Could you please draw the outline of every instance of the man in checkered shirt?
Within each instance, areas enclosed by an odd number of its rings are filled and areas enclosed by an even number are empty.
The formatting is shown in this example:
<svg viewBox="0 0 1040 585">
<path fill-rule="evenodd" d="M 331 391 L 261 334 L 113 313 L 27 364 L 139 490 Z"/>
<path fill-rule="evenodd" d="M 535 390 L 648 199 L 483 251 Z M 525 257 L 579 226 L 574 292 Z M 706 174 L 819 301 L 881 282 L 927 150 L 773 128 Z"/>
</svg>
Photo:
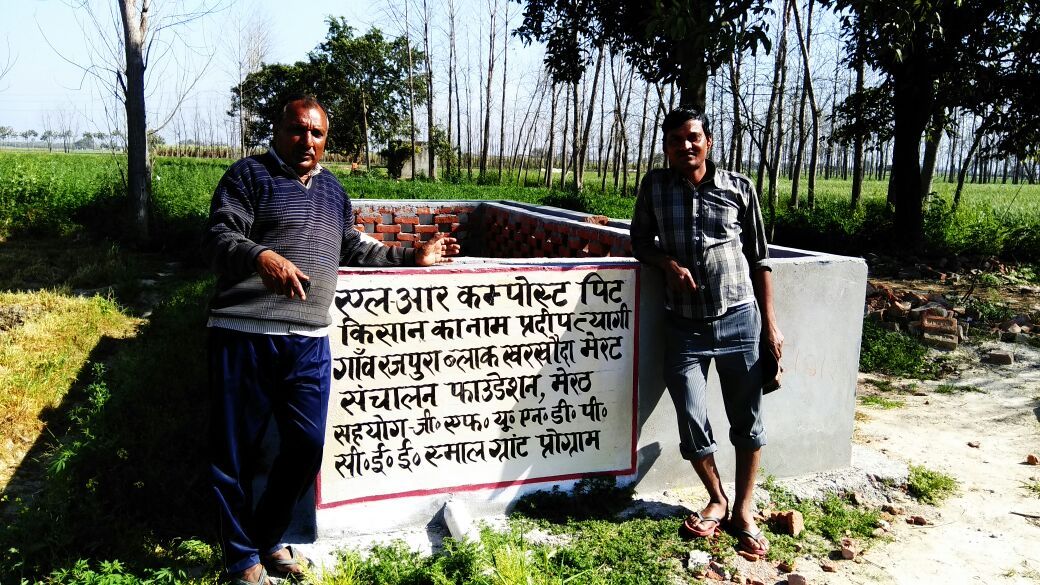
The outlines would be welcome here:
<svg viewBox="0 0 1040 585">
<path fill-rule="evenodd" d="M 784 342 L 774 315 L 768 252 L 759 203 L 750 179 L 740 174 L 719 169 L 707 158 L 713 144 L 709 121 L 701 111 L 680 108 L 668 114 L 663 121 L 664 149 L 671 167 L 650 172 L 640 186 L 630 229 L 636 258 L 663 271 L 666 280 L 667 328 L 664 376 L 678 416 L 681 454 L 690 461 L 711 498 L 707 506 L 684 521 L 680 531 L 687 538 L 713 536 L 725 523 L 738 539 L 740 550 L 763 556 L 769 545 L 754 522 L 751 497 L 765 436 L 760 414 L 763 380 L 760 347 L 779 360 Z M 717 448 L 707 416 L 706 379 L 710 363 L 715 360 L 730 428 L 730 440 L 736 449 L 736 485 L 732 516 L 713 455 Z"/>
</svg>

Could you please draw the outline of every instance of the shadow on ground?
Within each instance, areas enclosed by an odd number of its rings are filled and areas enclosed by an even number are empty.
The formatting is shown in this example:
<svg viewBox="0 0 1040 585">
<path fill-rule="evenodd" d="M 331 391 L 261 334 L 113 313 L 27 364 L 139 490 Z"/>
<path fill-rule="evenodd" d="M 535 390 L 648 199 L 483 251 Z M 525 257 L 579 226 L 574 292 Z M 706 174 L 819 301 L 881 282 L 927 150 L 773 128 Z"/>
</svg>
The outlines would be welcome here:
<svg viewBox="0 0 1040 585">
<path fill-rule="evenodd" d="M 41 580 L 56 569 L 69 566 L 77 559 L 116 560 L 142 567 L 175 565 L 176 542 L 197 538 L 212 541 L 210 503 L 204 489 L 208 411 L 205 393 L 205 308 L 212 281 L 198 275 L 180 273 L 164 284 L 164 300 L 154 307 L 149 323 L 132 339 L 103 339 L 93 350 L 61 404 L 40 414 L 45 427 L 1 494 L 0 583 Z M 44 288 L 69 290 L 68 280 L 57 280 L 63 271 L 75 266 L 76 251 L 67 241 L 0 243 L 0 290 L 30 290 Z M 141 255 L 129 258 L 117 249 L 106 260 L 103 244 L 93 243 L 79 249 L 79 266 L 102 263 L 118 269 L 118 262 L 127 261 L 137 273 L 155 259 Z M 60 268 L 33 278 L 31 267 L 49 264 Z M 117 297 L 124 307 L 132 303 Z"/>
</svg>

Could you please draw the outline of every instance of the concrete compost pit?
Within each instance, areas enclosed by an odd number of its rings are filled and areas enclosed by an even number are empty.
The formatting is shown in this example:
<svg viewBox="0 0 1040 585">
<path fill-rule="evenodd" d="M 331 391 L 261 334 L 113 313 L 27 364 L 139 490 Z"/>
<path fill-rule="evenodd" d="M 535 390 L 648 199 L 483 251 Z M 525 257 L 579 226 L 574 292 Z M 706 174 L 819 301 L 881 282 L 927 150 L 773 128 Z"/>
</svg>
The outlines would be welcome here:
<svg viewBox="0 0 1040 585">
<path fill-rule="evenodd" d="M 312 500 L 300 503 L 294 530 L 298 541 L 338 538 L 427 525 L 441 517 L 447 503 L 454 516 L 484 517 L 504 513 L 522 494 L 559 485 L 566 490 L 584 476 L 608 474 L 646 494 L 690 486 L 697 480 L 679 453 L 674 410 L 661 378 L 664 327 L 662 275 L 632 259 L 628 223 L 565 210 L 510 202 L 355 201 L 356 228 L 388 245 L 411 247 L 440 231 L 457 236 L 464 255 L 450 264 L 427 268 L 342 268 L 332 313 L 333 385 L 323 465 Z M 763 453 L 763 473 L 786 477 L 847 467 L 850 459 L 866 266 L 863 260 L 771 246 L 776 312 L 786 338 L 784 388 L 764 398 L 768 446 Z M 725 479 L 732 479 L 733 454 L 716 376 L 709 376 L 709 413 L 720 448 L 717 457 Z"/>
</svg>

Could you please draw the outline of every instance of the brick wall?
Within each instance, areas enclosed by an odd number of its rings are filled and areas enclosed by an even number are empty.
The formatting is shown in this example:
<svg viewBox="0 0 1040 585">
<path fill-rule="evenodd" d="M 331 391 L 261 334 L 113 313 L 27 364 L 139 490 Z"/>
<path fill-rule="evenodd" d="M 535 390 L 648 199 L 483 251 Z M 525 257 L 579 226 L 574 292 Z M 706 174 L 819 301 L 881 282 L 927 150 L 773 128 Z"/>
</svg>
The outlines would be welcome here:
<svg viewBox="0 0 1040 585">
<path fill-rule="evenodd" d="M 391 246 L 414 247 L 416 242 L 427 241 L 436 233 L 441 232 L 453 234 L 463 246 L 470 245 L 468 228 L 471 216 L 479 204 L 449 205 L 435 205 L 425 206 L 410 204 L 395 205 L 388 202 L 382 202 L 378 206 L 354 204 L 355 229 Z"/>
<path fill-rule="evenodd" d="M 450 233 L 459 239 L 463 255 L 496 258 L 575 258 L 617 256 L 631 256 L 631 244 L 626 230 L 592 223 L 606 218 L 575 213 L 578 219 L 559 217 L 501 204 L 469 201 L 457 204 L 433 203 L 426 206 L 413 203 L 384 202 L 371 205 L 355 204 L 355 229 L 391 246 L 415 247 L 416 242 L 426 241 L 439 232 Z"/>
</svg>

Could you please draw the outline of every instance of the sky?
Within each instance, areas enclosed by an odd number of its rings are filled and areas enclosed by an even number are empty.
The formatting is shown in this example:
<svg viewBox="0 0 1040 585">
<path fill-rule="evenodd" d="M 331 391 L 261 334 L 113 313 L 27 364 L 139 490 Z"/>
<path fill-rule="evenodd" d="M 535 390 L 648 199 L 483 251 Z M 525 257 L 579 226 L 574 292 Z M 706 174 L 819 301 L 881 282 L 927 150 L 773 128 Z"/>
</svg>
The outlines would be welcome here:
<svg viewBox="0 0 1040 585">
<path fill-rule="evenodd" d="M 117 6 L 116 0 L 88 0 L 90 7 L 79 6 L 85 0 L 0 0 L 0 71 L 6 63 L 13 63 L 9 72 L 0 82 L 0 126 L 11 126 L 18 132 L 29 128 L 39 131 L 48 123 L 56 126 L 58 117 L 74 118 L 77 132 L 107 130 L 105 101 L 112 110 L 112 100 L 102 100 L 99 79 L 83 70 L 91 65 L 90 47 L 101 45 L 86 40 L 84 29 L 93 30 L 91 13 L 112 32 L 110 11 Z M 384 9 L 373 9 L 374 3 L 357 0 L 308 0 L 304 8 L 286 16 L 286 6 L 295 4 L 277 0 L 223 0 L 220 10 L 184 26 L 167 29 L 175 33 L 161 36 L 173 45 L 203 47 L 200 51 L 174 51 L 150 67 L 149 126 L 160 123 L 168 116 L 176 96 L 184 93 L 175 89 L 184 74 L 193 79 L 214 48 L 218 48 L 181 108 L 181 116 L 191 118 L 198 109 L 202 118 L 219 120 L 228 108 L 228 93 L 235 79 L 229 53 L 221 48 L 241 15 L 263 17 L 270 25 L 268 62 L 294 62 L 302 59 L 324 38 L 327 28 L 324 21 L 329 14 L 345 16 L 356 29 L 366 30 L 373 25 L 390 26 Z M 200 0 L 153 0 L 156 17 L 195 9 Z M 168 124 L 163 133 L 169 138 L 172 126 Z M 113 77 L 111 73 L 100 73 L 106 80 Z"/>
</svg>

